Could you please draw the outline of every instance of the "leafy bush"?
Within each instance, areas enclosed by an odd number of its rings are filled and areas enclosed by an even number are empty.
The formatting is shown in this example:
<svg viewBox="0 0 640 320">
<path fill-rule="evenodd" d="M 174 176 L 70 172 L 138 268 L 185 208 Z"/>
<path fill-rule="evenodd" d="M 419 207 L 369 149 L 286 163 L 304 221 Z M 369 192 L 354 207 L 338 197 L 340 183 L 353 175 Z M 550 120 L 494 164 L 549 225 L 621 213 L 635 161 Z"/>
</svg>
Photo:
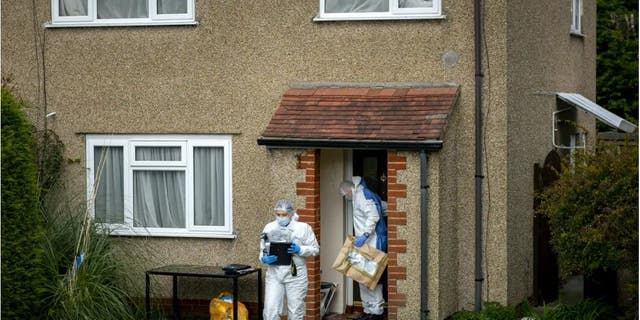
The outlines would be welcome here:
<svg viewBox="0 0 640 320">
<path fill-rule="evenodd" d="M 457 312 L 453 315 L 451 319 L 454 320 L 491 320 L 485 314 L 471 311 L 463 310 L 458 312 Z"/>
<path fill-rule="evenodd" d="M 34 310 L 38 310 L 44 281 L 43 272 L 41 265 L 43 254 L 40 246 L 44 232 L 42 219 L 38 206 L 38 196 L 37 167 L 35 161 L 32 127 L 22 110 L 24 103 L 16 99 L 7 88 L 2 88 L 1 116 L 2 130 L 1 163 L 2 170 L 1 177 L 2 196 L 1 212 L 2 236 L 1 234 L 2 266 L 2 317 L 9 319 L 29 319 L 33 317 Z"/>
<path fill-rule="evenodd" d="M 560 304 L 552 307 L 545 304 L 540 311 L 525 302 L 521 306 L 518 313 L 514 307 L 504 306 L 494 302 L 489 302 L 484 305 L 484 309 L 479 312 L 465 311 L 461 311 L 454 314 L 451 319 L 454 320 L 548 320 L 606 320 L 615 319 L 615 313 L 613 308 L 601 302 L 587 299 L 580 302 L 574 305 L 564 305 Z"/>
<path fill-rule="evenodd" d="M 515 310 L 512 308 L 507 306 L 503 306 L 498 303 L 494 302 L 489 302 L 484 304 L 484 308 L 483 313 L 487 315 L 489 319 L 500 320 L 510 320 L 515 318 Z"/>
<path fill-rule="evenodd" d="M 452 320 L 511 320 L 516 319 L 515 309 L 507 306 L 503 306 L 496 302 L 486 302 L 483 309 L 479 312 L 465 311 L 465 310 L 458 312 L 453 315 Z"/>
<path fill-rule="evenodd" d="M 617 270 L 621 268 L 628 268 L 637 274 L 638 263 L 638 151 L 637 146 L 598 145 L 596 150 L 575 152 L 574 168 L 565 163 L 557 181 L 540 195 L 542 202 L 537 213 L 549 216 L 552 237 L 551 242 L 557 254 L 562 274 L 566 276 L 579 273 L 590 274 L 599 270 Z"/>
<path fill-rule="evenodd" d="M 560 319 L 570 319 L 593 320 L 601 320 L 615 319 L 615 313 L 613 308 L 599 301 L 586 299 L 574 305 L 569 306 L 565 305 L 559 305 L 555 313 L 561 316 Z"/>
<path fill-rule="evenodd" d="M 524 319 L 539 320 L 605 320 L 616 319 L 615 310 L 610 306 L 602 302 L 595 300 L 586 299 L 574 305 L 565 305 L 561 304 L 551 307 L 547 305 L 543 306 L 542 310 L 538 312 L 527 304 L 524 304 L 522 308 L 522 315 Z"/>
</svg>

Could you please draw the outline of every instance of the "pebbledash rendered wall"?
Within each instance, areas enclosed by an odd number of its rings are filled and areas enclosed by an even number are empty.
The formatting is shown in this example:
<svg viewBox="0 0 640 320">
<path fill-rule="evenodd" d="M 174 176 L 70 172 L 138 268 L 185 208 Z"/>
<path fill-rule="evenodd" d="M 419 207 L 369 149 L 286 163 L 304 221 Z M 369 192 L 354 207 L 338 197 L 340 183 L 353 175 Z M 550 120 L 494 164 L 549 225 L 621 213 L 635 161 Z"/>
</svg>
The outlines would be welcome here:
<svg viewBox="0 0 640 320">
<path fill-rule="evenodd" d="M 6 0 L 2 4 L 2 77 L 18 96 L 34 107 L 28 110 L 37 125 L 43 125 L 46 88 L 46 112 L 56 112 L 56 122 L 48 124 L 66 144 L 66 181 L 72 191 L 84 198 L 86 184 L 85 133 L 137 134 L 232 134 L 233 223 L 236 239 L 145 238 L 144 242 L 155 253 L 145 267 L 168 263 L 221 264 L 229 261 L 257 265 L 259 231 L 271 219 L 271 204 L 279 198 L 291 198 L 302 211 L 302 219 L 315 227 L 318 203 L 307 193 L 309 170 L 304 163 L 322 150 L 269 149 L 255 144 L 291 81 L 380 82 L 448 82 L 460 85 L 460 95 L 448 122 L 442 150 L 429 154 L 429 308 L 431 317 L 441 320 L 457 310 L 474 308 L 474 90 L 473 1 L 443 1 L 444 20 L 313 22 L 319 1 L 196 1 L 197 26 L 42 28 L 51 18 L 49 1 Z M 576 91 L 592 99 L 595 95 L 595 3 L 584 0 L 584 36 L 569 35 L 570 0 L 529 3 L 502 0 L 484 2 L 483 68 L 484 168 L 483 197 L 485 240 L 483 300 L 515 304 L 531 295 L 532 276 L 533 164 L 542 161 L 551 148 L 551 112 L 556 110 L 554 91 Z M 420 311 L 420 205 L 419 160 L 417 152 L 397 152 L 405 169 L 397 170 L 397 184 L 406 187 L 405 196 L 396 198 L 395 218 L 394 268 L 390 270 L 390 316 L 400 319 L 417 319 Z M 306 310 L 310 320 L 316 316 L 317 287 L 312 287 Z M 584 117 L 586 127 L 594 129 L 592 119 Z"/>
</svg>

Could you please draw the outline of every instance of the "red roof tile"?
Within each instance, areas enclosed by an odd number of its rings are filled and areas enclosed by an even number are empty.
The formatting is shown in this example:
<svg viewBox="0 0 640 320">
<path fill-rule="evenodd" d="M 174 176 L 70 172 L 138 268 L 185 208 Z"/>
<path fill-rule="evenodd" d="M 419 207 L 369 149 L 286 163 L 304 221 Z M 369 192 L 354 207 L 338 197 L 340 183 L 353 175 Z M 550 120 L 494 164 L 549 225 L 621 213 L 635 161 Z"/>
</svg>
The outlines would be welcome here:
<svg viewBox="0 0 640 320">
<path fill-rule="evenodd" d="M 408 141 L 441 140 L 448 118 L 458 95 L 458 86 L 437 86 L 439 87 L 381 88 L 346 87 L 334 88 L 327 87 L 304 89 L 290 89 L 286 91 L 277 110 L 261 136 L 269 138 L 326 139 Z"/>
</svg>

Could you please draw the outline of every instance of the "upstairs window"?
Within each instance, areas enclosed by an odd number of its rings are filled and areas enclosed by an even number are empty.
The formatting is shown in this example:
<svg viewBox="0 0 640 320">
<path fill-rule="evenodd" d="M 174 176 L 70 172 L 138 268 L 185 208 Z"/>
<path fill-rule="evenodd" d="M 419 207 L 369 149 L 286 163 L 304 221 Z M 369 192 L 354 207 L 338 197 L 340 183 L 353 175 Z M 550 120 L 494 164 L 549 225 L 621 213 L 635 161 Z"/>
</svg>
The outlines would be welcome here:
<svg viewBox="0 0 640 320">
<path fill-rule="evenodd" d="M 340 0 L 320 0 L 320 5 L 319 16 L 314 20 L 373 20 L 396 19 L 419 19 L 442 18 L 441 13 L 441 0 L 354 0 L 350 1 Z"/>
<path fill-rule="evenodd" d="M 129 235 L 187 237 L 232 237 L 231 192 L 231 138 L 227 136 L 187 135 L 87 135 L 87 195 L 89 207 L 96 222 L 117 235 Z"/>
<path fill-rule="evenodd" d="M 582 0 L 572 0 L 571 13 L 572 17 L 571 28 L 571 33 L 582 34 Z"/>
<path fill-rule="evenodd" d="M 52 0 L 52 25 L 59 25 L 108 25 L 142 25 L 165 24 L 177 24 L 194 22 L 194 0 Z"/>
</svg>

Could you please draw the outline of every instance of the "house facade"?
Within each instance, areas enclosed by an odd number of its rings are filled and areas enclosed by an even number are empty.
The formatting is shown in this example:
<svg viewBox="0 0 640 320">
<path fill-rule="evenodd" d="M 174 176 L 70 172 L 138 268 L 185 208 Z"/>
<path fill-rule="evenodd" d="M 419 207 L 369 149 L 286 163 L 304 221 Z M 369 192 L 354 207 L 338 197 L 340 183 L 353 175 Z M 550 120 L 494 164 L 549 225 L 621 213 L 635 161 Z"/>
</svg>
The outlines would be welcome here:
<svg viewBox="0 0 640 320">
<path fill-rule="evenodd" d="M 358 303 L 357 286 L 330 267 L 350 228 L 349 209 L 337 191 L 340 181 L 360 175 L 388 203 L 389 257 L 385 286 L 388 319 L 443 319 L 460 309 L 473 310 L 480 285 L 480 300 L 514 305 L 527 299 L 534 292 L 534 164 L 543 163 L 549 151 L 595 139 L 594 118 L 576 111 L 566 119 L 578 124 L 580 137 L 560 136 L 554 116 L 566 108 L 556 93 L 573 92 L 595 99 L 595 2 L 576 0 L 529 2 L 490 0 L 481 2 L 480 25 L 474 26 L 474 1 L 353 1 L 352 6 L 336 1 L 229 1 L 187 0 L 147 1 L 57 0 L 36 2 L 9 0 L 2 3 L 2 80 L 33 107 L 28 111 L 37 126 L 52 129 L 65 144 L 65 180 L 73 191 L 88 198 L 95 219 L 112 229 L 114 235 L 139 239 L 154 249 L 148 268 L 170 263 L 220 265 L 233 262 L 259 266 L 259 236 L 263 226 L 273 219 L 272 206 L 281 197 L 293 200 L 301 220 L 311 224 L 321 245 L 321 256 L 308 260 L 310 283 L 306 303 L 308 320 L 320 318 L 320 283 L 327 280 L 339 286 L 329 310 L 340 313 Z M 480 139 L 476 139 L 476 91 L 481 98 Z M 477 181 L 480 185 L 481 226 L 475 218 Z M 480 51 L 474 44 L 479 31 Z M 477 158 L 477 141 L 483 146 Z M 483 254 L 475 255 L 477 242 Z"/>
</svg>

